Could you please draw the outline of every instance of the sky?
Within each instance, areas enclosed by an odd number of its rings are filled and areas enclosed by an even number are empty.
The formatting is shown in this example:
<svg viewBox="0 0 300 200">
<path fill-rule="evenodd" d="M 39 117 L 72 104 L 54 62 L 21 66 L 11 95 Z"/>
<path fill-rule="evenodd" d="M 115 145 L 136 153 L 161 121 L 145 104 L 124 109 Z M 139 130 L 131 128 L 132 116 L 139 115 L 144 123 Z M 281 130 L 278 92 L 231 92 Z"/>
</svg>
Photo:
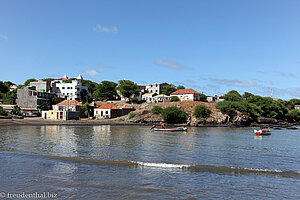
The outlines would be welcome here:
<svg viewBox="0 0 300 200">
<path fill-rule="evenodd" d="M 182 85 L 208 95 L 220 95 L 232 90 L 236 90 L 242 94 L 248 92 L 263 96 L 270 96 L 273 90 L 272 97 L 285 99 L 300 98 L 300 0 L 294 0 L 190 0 L 186 1 L 182 0 L 95 0 L 78 1 L 74 0 L 0 0 L 0 80 L 23 84 L 28 78 L 60 78 L 67 74 L 69 78 L 76 77 L 80 74 L 85 78 L 99 83 L 104 80 L 115 81 L 126 79 L 141 84 L 166 82 L 176 85 Z"/>
</svg>

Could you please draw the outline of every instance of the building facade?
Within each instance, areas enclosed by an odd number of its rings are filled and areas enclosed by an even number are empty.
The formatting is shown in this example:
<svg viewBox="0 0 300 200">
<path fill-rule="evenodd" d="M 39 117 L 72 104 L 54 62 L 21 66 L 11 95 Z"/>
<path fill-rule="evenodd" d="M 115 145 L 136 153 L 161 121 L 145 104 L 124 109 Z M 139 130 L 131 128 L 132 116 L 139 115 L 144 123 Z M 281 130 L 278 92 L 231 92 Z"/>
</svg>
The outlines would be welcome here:
<svg viewBox="0 0 300 200">
<path fill-rule="evenodd" d="M 16 102 L 18 106 L 28 108 L 35 108 L 40 109 L 42 104 L 45 102 L 46 103 L 50 101 L 50 100 L 54 95 L 54 94 L 46 92 L 36 91 L 38 90 L 33 90 L 28 87 L 23 88 L 25 89 L 17 89 L 17 97 Z"/>
<path fill-rule="evenodd" d="M 180 89 L 170 94 L 170 97 L 175 96 L 177 96 L 180 100 L 181 101 L 200 101 L 201 94 L 192 89 Z"/>
</svg>

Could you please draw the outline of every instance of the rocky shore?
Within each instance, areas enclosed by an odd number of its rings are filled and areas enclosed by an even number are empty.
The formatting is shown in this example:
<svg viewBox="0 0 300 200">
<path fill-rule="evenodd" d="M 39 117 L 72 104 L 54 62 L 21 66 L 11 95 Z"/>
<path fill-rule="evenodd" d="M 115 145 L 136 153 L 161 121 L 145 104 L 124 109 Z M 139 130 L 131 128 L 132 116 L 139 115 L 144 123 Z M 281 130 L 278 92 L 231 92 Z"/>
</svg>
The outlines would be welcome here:
<svg viewBox="0 0 300 200">
<path fill-rule="evenodd" d="M 130 115 L 120 117 L 112 119 L 104 119 L 100 120 L 92 119 L 70 120 L 66 121 L 58 120 L 48 120 L 40 118 L 11 119 L 0 119 L 0 126 L 4 126 L 7 125 L 11 126 L 18 125 L 119 125 L 142 126 L 146 126 L 159 125 L 163 120 L 159 114 L 152 114 L 152 110 L 153 106 L 159 106 L 163 108 L 171 106 L 175 106 L 183 110 L 188 113 L 190 117 L 187 123 L 174 125 L 175 126 L 207 127 L 233 127 L 231 128 L 240 127 L 267 127 L 277 129 L 287 128 L 290 129 L 296 129 L 299 124 L 293 123 L 287 123 L 287 122 L 269 118 L 260 117 L 256 119 L 251 118 L 251 116 L 243 114 L 239 112 L 232 116 L 225 114 L 220 111 L 215 107 L 215 103 L 200 102 L 190 101 L 191 102 L 185 101 L 187 102 L 170 102 L 154 104 L 139 104 L 133 105 L 135 109 L 133 117 L 129 118 Z M 194 107 L 200 104 L 205 105 L 212 111 L 210 118 L 205 119 L 196 119 L 193 115 Z"/>
</svg>

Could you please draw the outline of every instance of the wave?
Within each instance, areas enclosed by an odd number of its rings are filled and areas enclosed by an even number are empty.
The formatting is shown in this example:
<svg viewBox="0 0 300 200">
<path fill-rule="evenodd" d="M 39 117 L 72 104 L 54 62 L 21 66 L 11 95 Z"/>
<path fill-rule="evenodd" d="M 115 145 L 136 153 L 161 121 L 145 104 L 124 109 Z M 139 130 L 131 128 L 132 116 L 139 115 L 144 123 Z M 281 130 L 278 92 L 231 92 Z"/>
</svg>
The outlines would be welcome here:
<svg viewBox="0 0 300 200">
<path fill-rule="evenodd" d="M 20 155 L 25 156 L 37 157 L 47 159 L 85 164 L 111 165 L 117 166 L 137 168 L 147 168 L 166 169 L 170 170 L 175 169 L 194 172 L 205 172 L 218 174 L 222 175 L 223 174 L 230 174 L 253 175 L 267 175 L 284 177 L 300 179 L 300 172 L 296 171 L 288 170 L 264 169 L 256 168 L 250 168 L 227 166 L 203 165 L 189 165 L 183 164 L 161 163 L 156 163 L 136 161 L 113 160 L 97 159 L 93 158 L 77 157 L 66 157 L 50 155 L 41 155 L 37 154 L 27 153 L 13 152 Z"/>
</svg>

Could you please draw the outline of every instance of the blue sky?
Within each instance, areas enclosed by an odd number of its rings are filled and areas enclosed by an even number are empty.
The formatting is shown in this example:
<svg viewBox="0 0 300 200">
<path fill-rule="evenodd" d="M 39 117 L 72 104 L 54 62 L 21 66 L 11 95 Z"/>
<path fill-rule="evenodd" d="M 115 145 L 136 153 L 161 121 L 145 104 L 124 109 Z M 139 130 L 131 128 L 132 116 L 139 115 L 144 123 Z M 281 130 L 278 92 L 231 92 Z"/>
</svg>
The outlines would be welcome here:
<svg viewBox="0 0 300 200">
<path fill-rule="evenodd" d="M 104 80 L 117 81 L 121 79 L 129 79 L 139 84 L 161 82 L 166 82 L 184 86 L 209 95 L 222 94 L 234 89 L 242 93 L 246 91 L 263 96 L 270 96 L 273 88 L 273 97 L 286 99 L 295 98 L 300 98 L 300 1 L 296 0 L 283 1 L 271 0 L 211 0 L 207 1 L 201 0 L 178 1 L 174 0 L 118 0 L 104 1 L 38 0 L 34 1 L 0 0 L 0 80 L 5 81 L 9 80 L 18 84 L 23 84 L 28 78 L 59 78 L 66 74 L 70 77 L 76 77 L 81 73 L 84 78 L 99 82 Z"/>
</svg>

